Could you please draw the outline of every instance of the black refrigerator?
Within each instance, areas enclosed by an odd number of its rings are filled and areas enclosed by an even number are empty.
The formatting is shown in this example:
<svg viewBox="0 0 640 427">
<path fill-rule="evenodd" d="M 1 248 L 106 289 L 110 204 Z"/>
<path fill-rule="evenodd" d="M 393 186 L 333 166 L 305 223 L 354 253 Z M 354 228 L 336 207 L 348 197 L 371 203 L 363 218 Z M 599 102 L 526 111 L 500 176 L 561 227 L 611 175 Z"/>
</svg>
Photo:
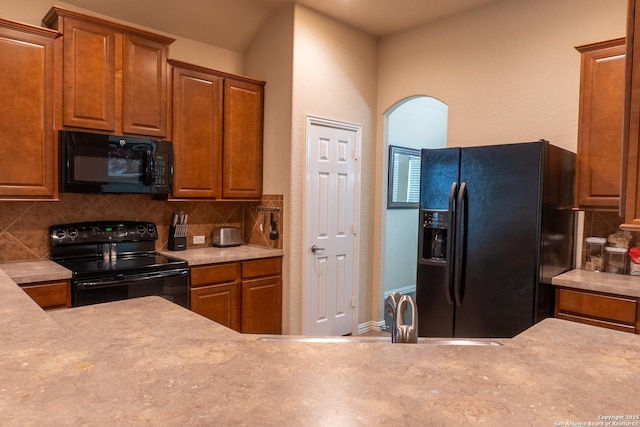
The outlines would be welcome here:
<svg viewBox="0 0 640 427">
<path fill-rule="evenodd" d="M 418 254 L 416 298 L 418 310 L 418 333 L 424 337 L 513 337 L 544 318 L 553 315 L 554 293 L 550 278 L 573 268 L 575 214 L 573 210 L 573 187 L 575 168 L 575 154 L 541 140 L 534 142 L 461 148 L 423 149 L 421 153 L 421 167 Z"/>
</svg>

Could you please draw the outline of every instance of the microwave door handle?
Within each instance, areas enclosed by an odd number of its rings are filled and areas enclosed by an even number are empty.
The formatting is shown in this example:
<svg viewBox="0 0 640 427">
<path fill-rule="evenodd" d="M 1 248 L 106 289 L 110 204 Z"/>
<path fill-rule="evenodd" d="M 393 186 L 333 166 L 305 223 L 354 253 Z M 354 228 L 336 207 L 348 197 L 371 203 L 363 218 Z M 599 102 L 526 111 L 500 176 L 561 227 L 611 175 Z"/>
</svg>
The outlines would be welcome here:
<svg viewBox="0 0 640 427">
<path fill-rule="evenodd" d="M 143 184 L 146 186 L 150 186 L 154 184 L 155 180 L 155 161 L 151 151 L 148 150 L 144 152 L 143 159 Z"/>
</svg>

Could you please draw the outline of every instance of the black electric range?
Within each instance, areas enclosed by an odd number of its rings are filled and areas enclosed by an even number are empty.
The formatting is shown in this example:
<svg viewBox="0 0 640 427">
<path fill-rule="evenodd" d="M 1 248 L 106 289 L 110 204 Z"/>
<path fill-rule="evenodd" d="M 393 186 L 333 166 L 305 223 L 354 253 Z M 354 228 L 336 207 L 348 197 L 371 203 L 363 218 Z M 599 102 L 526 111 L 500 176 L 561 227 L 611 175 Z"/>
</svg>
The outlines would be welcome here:
<svg viewBox="0 0 640 427">
<path fill-rule="evenodd" d="M 155 224 L 148 222 L 122 221 L 100 221 L 55 225 L 49 228 L 51 259 L 71 271 L 72 307 L 151 295 L 160 296 L 188 308 L 188 266 L 186 261 L 164 255 L 155 251 L 155 243 L 159 235 Z"/>
</svg>

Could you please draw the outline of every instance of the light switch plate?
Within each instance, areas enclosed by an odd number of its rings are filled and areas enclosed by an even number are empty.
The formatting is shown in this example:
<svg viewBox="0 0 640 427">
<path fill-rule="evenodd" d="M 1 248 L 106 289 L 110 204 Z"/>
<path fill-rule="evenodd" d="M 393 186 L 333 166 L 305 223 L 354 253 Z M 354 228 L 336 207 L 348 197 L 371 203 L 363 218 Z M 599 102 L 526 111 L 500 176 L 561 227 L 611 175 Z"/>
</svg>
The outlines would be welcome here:
<svg viewBox="0 0 640 427">
<path fill-rule="evenodd" d="M 193 244 L 204 244 L 205 242 L 205 236 L 203 235 L 195 236 L 194 234 L 193 239 Z"/>
</svg>

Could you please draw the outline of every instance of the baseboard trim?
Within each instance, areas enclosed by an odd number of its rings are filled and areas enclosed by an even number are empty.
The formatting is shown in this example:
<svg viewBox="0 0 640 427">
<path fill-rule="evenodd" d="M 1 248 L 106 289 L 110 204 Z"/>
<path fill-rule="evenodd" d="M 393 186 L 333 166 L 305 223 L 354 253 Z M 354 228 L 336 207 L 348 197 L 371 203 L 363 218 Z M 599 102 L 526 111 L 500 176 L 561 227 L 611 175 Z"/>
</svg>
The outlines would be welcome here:
<svg viewBox="0 0 640 427">
<path fill-rule="evenodd" d="M 358 325 L 356 334 L 360 334 L 373 331 L 386 331 L 386 323 L 384 319 L 376 321 L 374 320 L 359 324 Z M 410 285 L 390 290 L 384 292 L 383 297 L 385 299 L 393 292 L 399 292 L 403 294 L 410 294 L 416 292 L 416 284 Z"/>
<path fill-rule="evenodd" d="M 360 334 L 372 331 L 380 331 L 384 330 L 385 323 L 383 319 L 382 321 L 371 321 L 360 324 L 357 327 L 357 334 Z"/>
</svg>

